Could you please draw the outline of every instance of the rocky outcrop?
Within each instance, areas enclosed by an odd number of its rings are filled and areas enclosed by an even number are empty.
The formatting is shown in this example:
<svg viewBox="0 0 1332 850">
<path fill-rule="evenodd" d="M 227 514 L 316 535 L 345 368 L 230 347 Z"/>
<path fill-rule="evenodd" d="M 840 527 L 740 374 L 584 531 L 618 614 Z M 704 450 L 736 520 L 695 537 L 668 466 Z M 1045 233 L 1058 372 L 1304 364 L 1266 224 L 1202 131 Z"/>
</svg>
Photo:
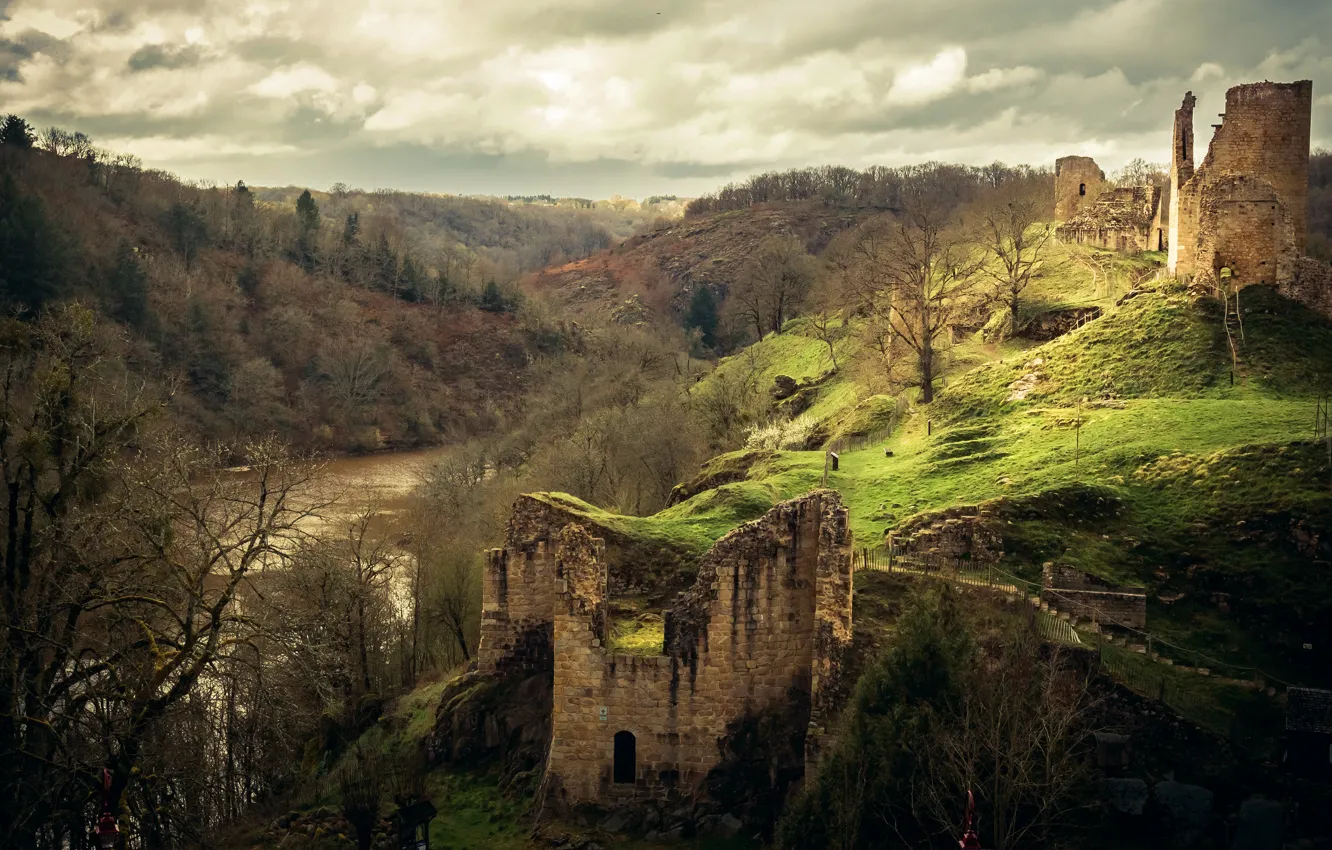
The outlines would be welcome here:
<svg viewBox="0 0 1332 850">
<path fill-rule="evenodd" d="M 549 670 L 526 675 L 469 672 L 453 680 L 445 687 L 436 714 L 435 727 L 427 741 L 427 758 L 432 765 L 447 764 L 469 767 L 498 761 L 505 786 L 532 781 L 545 761 L 550 739 L 552 708 L 552 676 Z"/>
</svg>

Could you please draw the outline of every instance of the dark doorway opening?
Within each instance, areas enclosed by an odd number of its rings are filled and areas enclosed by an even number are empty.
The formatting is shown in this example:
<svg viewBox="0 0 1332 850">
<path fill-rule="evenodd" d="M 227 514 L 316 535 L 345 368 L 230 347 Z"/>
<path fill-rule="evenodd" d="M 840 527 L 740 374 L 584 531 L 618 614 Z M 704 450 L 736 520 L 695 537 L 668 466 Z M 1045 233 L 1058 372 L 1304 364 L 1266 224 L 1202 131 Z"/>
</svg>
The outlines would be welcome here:
<svg viewBox="0 0 1332 850">
<path fill-rule="evenodd" d="M 1086 196 L 1086 184 L 1081 182 L 1079 190 L 1079 196 Z"/>
<path fill-rule="evenodd" d="M 618 784 L 635 782 L 636 769 L 636 738 L 630 731 L 620 731 L 614 735 L 614 754 L 613 781 Z"/>
</svg>

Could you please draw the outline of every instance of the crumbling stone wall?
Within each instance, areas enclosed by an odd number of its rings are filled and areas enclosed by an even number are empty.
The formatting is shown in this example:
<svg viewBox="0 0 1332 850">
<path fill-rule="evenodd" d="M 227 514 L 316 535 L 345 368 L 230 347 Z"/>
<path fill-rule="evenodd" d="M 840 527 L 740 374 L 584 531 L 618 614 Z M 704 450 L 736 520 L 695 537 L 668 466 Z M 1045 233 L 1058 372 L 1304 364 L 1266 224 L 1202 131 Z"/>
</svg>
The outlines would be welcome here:
<svg viewBox="0 0 1332 850">
<path fill-rule="evenodd" d="M 1066 156 L 1056 160 L 1055 175 L 1055 218 L 1065 221 L 1073 218 L 1085 207 L 1093 203 L 1105 189 L 1105 174 L 1091 157 L 1079 156 Z"/>
<path fill-rule="evenodd" d="M 1081 619 L 1092 619 L 1109 628 L 1121 626 L 1140 629 L 1146 626 L 1146 590 L 1141 587 L 1114 586 L 1070 567 L 1048 563 L 1043 566 L 1042 601 L 1066 614 Z"/>
<path fill-rule="evenodd" d="M 1223 268 L 1231 269 L 1228 285 L 1283 284 L 1292 280 L 1307 240 L 1308 172 L 1312 83 L 1306 80 L 1293 83 L 1254 83 L 1234 87 L 1227 91 L 1226 108 L 1203 163 L 1194 170 L 1192 145 L 1194 97 L 1190 91 L 1176 114 L 1172 151 L 1169 268 L 1170 273 L 1216 284 Z"/>
<path fill-rule="evenodd" d="M 666 545 L 635 540 L 604 527 L 592 525 L 586 517 L 560 503 L 547 493 L 518 497 L 507 523 L 504 547 L 486 552 L 483 570 L 483 599 L 478 670 L 485 673 L 510 669 L 550 670 L 550 653 L 559 567 L 555 554 L 558 532 L 568 524 L 579 524 L 603 542 L 603 556 L 608 564 L 608 591 L 617 594 L 643 594 L 651 598 L 671 598 L 695 576 L 695 559 L 686 551 Z"/>
<path fill-rule="evenodd" d="M 548 539 L 537 539 L 529 546 L 491 550 L 486 553 L 483 575 L 481 625 L 478 652 L 478 670 L 483 673 L 518 671 L 532 672 L 549 667 L 551 657 L 552 615 L 555 593 L 556 561 Z"/>
<path fill-rule="evenodd" d="M 1060 241 L 1091 245 L 1105 249 L 1126 252 L 1137 252 L 1156 248 L 1151 240 L 1161 198 L 1161 189 L 1153 186 L 1117 187 L 1103 192 L 1092 202 L 1058 228 L 1056 234 Z"/>
<path fill-rule="evenodd" d="M 1292 279 L 1279 286 L 1277 290 L 1287 297 L 1300 302 L 1327 317 L 1332 318 L 1332 265 L 1306 257 L 1299 257 L 1295 263 L 1295 273 Z"/>
<path fill-rule="evenodd" d="M 807 768 L 816 764 L 820 741 L 840 702 L 840 661 L 850 644 L 851 606 L 850 538 L 845 509 L 833 491 L 817 491 L 784 504 L 725 536 L 705 556 L 695 584 L 668 612 L 665 654 L 649 657 L 608 654 L 597 611 L 604 610 L 606 569 L 599 542 L 573 524 L 560 531 L 554 616 L 554 691 L 551 745 L 546 777 L 546 801 L 562 806 L 586 801 L 615 802 L 692 792 L 721 760 L 728 722 L 803 699 L 810 705 Z M 630 732 L 636 744 L 632 782 L 614 782 L 615 735 Z"/>
<path fill-rule="evenodd" d="M 968 560 L 976 564 L 994 564 L 1001 559 L 1004 551 L 1002 525 L 998 515 L 998 505 L 992 501 L 976 505 L 961 505 L 938 511 L 920 514 L 907 520 L 887 535 L 894 550 L 904 554 L 939 557 L 946 560 L 955 559 Z"/>
</svg>

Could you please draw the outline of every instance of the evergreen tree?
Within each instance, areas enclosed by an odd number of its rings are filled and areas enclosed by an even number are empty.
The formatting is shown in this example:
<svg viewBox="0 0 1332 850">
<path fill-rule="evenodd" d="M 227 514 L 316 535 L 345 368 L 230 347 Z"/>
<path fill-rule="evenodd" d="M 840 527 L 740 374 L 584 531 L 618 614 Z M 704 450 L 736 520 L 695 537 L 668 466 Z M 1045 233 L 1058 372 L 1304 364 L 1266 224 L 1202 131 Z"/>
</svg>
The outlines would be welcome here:
<svg viewBox="0 0 1332 850">
<path fill-rule="evenodd" d="M 514 307 L 500 288 L 497 282 L 492 279 L 485 284 L 478 305 L 481 309 L 492 312 L 509 312 Z"/>
<path fill-rule="evenodd" d="M 388 240 L 387 235 L 381 233 L 374 255 L 371 259 L 373 274 L 373 284 L 376 288 L 396 296 L 396 290 L 398 283 L 398 259 Z"/>
<path fill-rule="evenodd" d="M 5 173 L 0 179 L 0 300 L 7 306 L 22 305 L 29 308 L 36 308 L 62 294 L 65 253 L 63 240 L 49 222 L 39 199 L 20 194 L 11 174 Z"/>
<path fill-rule="evenodd" d="M 424 270 L 413 259 L 410 253 L 405 253 L 399 275 L 399 290 L 404 301 L 416 302 L 422 300 L 426 282 Z"/>
<path fill-rule="evenodd" d="M 0 145 L 13 146 L 23 148 L 32 148 L 35 138 L 31 128 L 26 121 L 17 115 L 9 114 L 0 123 Z"/>
<path fill-rule="evenodd" d="M 359 233 L 359 214 L 355 212 L 347 214 L 342 238 L 343 246 L 350 247 L 356 243 Z"/>
<path fill-rule="evenodd" d="M 311 234 L 318 230 L 320 222 L 320 211 L 309 190 L 305 190 L 299 197 L 296 203 L 296 213 L 303 233 Z"/>
<path fill-rule="evenodd" d="M 200 249 L 204 246 L 207 236 L 206 223 L 201 213 L 193 206 L 177 202 L 170 207 L 165 217 L 165 228 L 173 245 L 184 261 L 187 272 L 191 269 Z"/>
<path fill-rule="evenodd" d="M 236 199 L 239 207 L 247 209 L 253 207 L 253 195 L 246 185 L 243 180 L 237 182 L 234 193 Z"/>
<path fill-rule="evenodd" d="M 106 276 L 105 298 L 108 311 L 114 318 L 136 328 L 144 328 L 150 318 L 146 277 L 139 265 L 134 252 L 128 243 L 122 240 L 117 247 L 115 258 Z"/>
<path fill-rule="evenodd" d="M 699 329 L 702 343 L 709 348 L 714 347 L 716 343 L 716 333 L 719 321 L 716 302 L 710 290 L 705 286 L 699 286 L 691 299 L 689 309 L 685 317 L 684 322 L 686 329 Z"/>
</svg>

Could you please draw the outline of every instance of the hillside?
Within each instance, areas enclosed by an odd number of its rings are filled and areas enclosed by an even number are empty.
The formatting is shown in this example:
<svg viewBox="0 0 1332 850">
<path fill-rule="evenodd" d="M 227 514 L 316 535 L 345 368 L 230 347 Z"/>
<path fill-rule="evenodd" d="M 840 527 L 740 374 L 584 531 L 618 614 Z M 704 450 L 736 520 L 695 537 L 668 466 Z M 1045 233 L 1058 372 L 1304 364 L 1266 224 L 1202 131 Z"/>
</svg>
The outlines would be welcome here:
<svg viewBox="0 0 1332 850">
<path fill-rule="evenodd" d="M 526 278 L 522 285 L 529 291 L 549 294 L 580 312 L 609 314 L 635 295 L 658 316 L 675 319 L 682 314 L 697 286 L 711 289 L 719 302 L 723 300 L 755 245 L 772 235 L 791 235 L 800 239 L 810 253 L 819 254 L 834 236 L 881 210 L 835 206 L 819 201 L 777 203 L 691 217 L 652 226 L 614 248 L 571 263 L 548 268 Z"/>
<path fill-rule="evenodd" d="M 1039 581 L 1040 563 L 1053 558 L 1117 583 L 1144 583 L 1150 590 L 1152 623 L 1186 644 L 1239 665 L 1267 667 L 1304 681 L 1326 682 L 1327 657 L 1315 637 L 1332 627 L 1332 579 L 1323 567 L 1332 555 L 1319 530 L 1332 520 L 1326 449 L 1310 441 L 1316 399 L 1332 370 L 1332 323 L 1266 289 L 1246 292 L 1245 333 L 1234 383 L 1219 308 L 1164 281 L 1141 292 L 1104 317 L 1044 345 L 988 352 L 990 362 L 956 369 L 934 406 L 910 408 L 891 436 L 861 450 L 845 452 L 828 481 L 849 503 L 858 545 L 875 546 L 892 530 L 930 512 L 984 501 L 1037 506 L 1004 532 L 1010 568 Z M 731 478 L 657 515 L 694 523 L 753 518 L 775 503 L 819 485 L 824 469 L 823 451 L 779 451 L 718 458 L 708 468 L 735 468 Z M 809 411 L 829 435 L 873 399 L 849 379 L 825 378 Z M 808 377 L 815 344 L 793 338 L 764 340 L 770 358 L 762 373 Z M 1218 593 L 1231 600 L 1222 616 L 1213 601 Z"/>
<path fill-rule="evenodd" d="M 266 203 L 244 188 L 196 188 L 122 158 L 86 159 L 6 146 L 3 150 L 5 241 L 5 308 L 35 308 L 60 299 L 82 299 L 120 327 L 137 371 L 152 382 L 180 386 L 172 398 L 179 418 L 206 439 L 233 441 L 273 433 L 302 448 L 361 450 L 429 445 L 493 431 L 509 415 L 522 391 L 532 352 L 540 346 L 515 315 L 516 297 L 508 290 L 503 268 L 609 244 L 608 232 L 578 217 L 558 219 L 472 200 L 413 218 L 411 196 L 392 195 L 392 204 L 364 202 L 356 229 L 348 229 L 337 203 L 303 221 L 285 203 Z"/>
</svg>

